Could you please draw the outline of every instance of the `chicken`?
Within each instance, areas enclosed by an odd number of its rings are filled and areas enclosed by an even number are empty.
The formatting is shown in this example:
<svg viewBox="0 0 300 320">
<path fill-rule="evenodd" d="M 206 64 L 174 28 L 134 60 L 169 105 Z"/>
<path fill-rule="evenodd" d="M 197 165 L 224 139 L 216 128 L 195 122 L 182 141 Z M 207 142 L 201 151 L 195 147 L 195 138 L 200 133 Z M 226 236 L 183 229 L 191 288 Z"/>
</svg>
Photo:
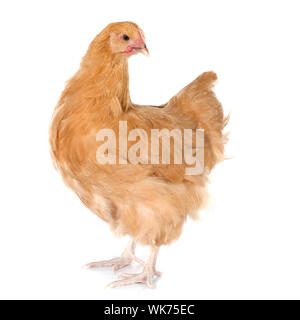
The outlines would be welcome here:
<svg viewBox="0 0 300 320">
<path fill-rule="evenodd" d="M 89 263 L 86 267 L 113 267 L 115 271 L 130 265 L 134 260 L 144 266 L 140 274 L 121 274 L 122 280 L 112 282 L 108 287 L 114 287 L 138 283 L 144 283 L 151 287 L 156 276 L 160 275 L 155 266 L 160 245 L 168 245 L 179 237 L 187 217 L 196 218 L 198 210 L 205 206 L 207 195 L 206 187 L 211 169 L 223 159 L 226 136 L 222 133 L 228 119 L 223 114 L 222 107 L 212 91 L 213 84 L 217 78 L 214 72 L 205 72 L 183 89 L 166 104 L 159 106 L 141 106 L 131 102 L 129 91 L 128 58 L 135 54 L 148 52 L 143 31 L 134 23 L 130 22 L 110 23 L 91 43 L 77 73 L 68 81 L 54 112 L 50 129 L 50 142 L 52 159 L 56 168 L 60 173 L 66 185 L 71 188 L 88 208 L 108 224 L 113 232 L 118 235 L 128 235 L 131 240 L 120 257 L 109 260 Z M 195 143 L 197 129 L 202 130 L 204 143 L 202 150 L 204 158 L 202 170 L 195 174 L 188 174 L 186 170 L 194 165 L 184 159 L 181 163 L 175 163 L 175 158 L 182 158 L 183 152 L 174 148 L 183 142 L 171 136 L 170 156 L 173 162 L 162 161 L 162 147 L 163 139 L 159 138 L 158 161 L 151 163 L 151 148 L 129 149 L 137 146 L 137 140 L 150 147 L 152 131 L 156 129 L 176 130 L 181 133 L 188 129 L 194 139 L 189 145 L 194 157 L 200 149 Z M 151 246 L 150 256 L 145 263 L 135 256 L 136 243 Z M 112 163 L 107 156 L 107 162 L 98 159 L 99 148 L 106 146 L 106 157 L 113 146 L 117 149 L 113 159 L 118 159 L 118 163 Z M 119 126 L 125 124 L 128 133 L 135 132 L 137 139 L 128 139 L 125 151 L 120 147 L 124 137 L 124 129 Z M 103 138 L 99 132 L 104 129 L 110 129 L 115 133 L 116 141 Z M 130 153 L 136 156 L 136 161 L 127 161 L 126 157 Z"/>
</svg>

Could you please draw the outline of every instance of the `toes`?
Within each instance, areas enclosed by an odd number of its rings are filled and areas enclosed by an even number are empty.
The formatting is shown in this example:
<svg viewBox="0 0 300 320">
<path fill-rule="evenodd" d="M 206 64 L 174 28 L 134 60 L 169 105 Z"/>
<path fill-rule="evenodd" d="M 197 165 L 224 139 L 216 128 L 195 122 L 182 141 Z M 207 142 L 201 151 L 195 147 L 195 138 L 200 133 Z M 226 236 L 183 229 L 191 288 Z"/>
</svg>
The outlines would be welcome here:
<svg viewBox="0 0 300 320">
<path fill-rule="evenodd" d="M 154 288 L 152 276 L 148 275 L 147 278 L 147 279 L 146 283 L 148 287 L 152 289 L 153 288 Z"/>
<path fill-rule="evenodd" d="M 123 273 L 118 276 L 124 279 L 134 276 L 131 274 L 127 273 Z"/>
<path fill-rule="evenodd" d="M 140 264 L 143 265 L 145 265 L 145 262 L 137 257 L 135 256 L 133 257 L 134 261 L 135 261 Z"/>
<path fill-rule="evenodd" d="M 154 274 L 159 277 L 162 275 L 162 272 L 157 271 L 157 269 L 156 271 L 155 269 Z"/>
<path fill-rule="evenodd" d="M 110 260 L 106 260 L 108 261 L 104 261 L 92 262 L 84 265 L 85 268 L 93 268 L 108 267 L 113 266 L 113 262 Z"/>
<path fill-rule="evenodd" d="M 131 261 L 131 260 L 123 258 L 113 258 L 113 259 L 95 262 L 89 263 L 83 266 L 85 268 L 96 268 L 109 267 L 113 267 L 113 270 L 116 271 L 129 265 L 130 265 Z"/>
<path fill-rule="evenodd" d="M 155 287 L 151 282 L 147 282 L 147 286 L 151 289 L 154 289 Z"/>
<path fill-rule="evenodd" d="M 140 283 L 144 281 L 138 277 L 135 276 L 127 279 L 126 279 L 115 281 L 108 284 L 105 288 L 114 288 L 122 286 L 130 285 Z"/>
<path fill-rule="evenodd" d="M 99 264 L 100 263 L 94 262 L 86 264 L 83 266 L 86 268 L 95 268 L 100 267 Z"/>
<path fill-rule="evenodd" d="M 106 288 L 113 288 L 121 286 L 130 285 L 135 284 L 142 283 L 146 284 L 149 288 L 153 288 L 155 287 L 153 284 L 153 274 L 152 272 L 148 273 L 143 272 L 139 274 L 135 274 L 125 273 L 118 275 L 122 278 L 124 279 L 116 281 L 115 281 L 107 285 Z"/>
<path fill-rule="evenodd" d="M 124 279 L 126 279 L 136 276 L 135 274 L 125 273 L 123 273 L 118 276 Z"/>
<path fill-rule="evenodd" d="M 126 263 L 122 264 L 115 264 L 113 267 L 113 271 L 115 272 L 121 269 L 126 267 L 127 266 L 131 264 L 129 263 Z"/>
<path fill-rule="evenodd" d="M 113 281 L 115 282 L 112 282 L 106 285 L 105 288 L 105 289 L 109 289 L 113 288 L 118 287 L 118 283 L 117 285 L 118 281 Z"/>
<path fill-rule="evenodd" d="M 90 263 L 83 265 L 83 268 L 87 269 L 92 268 L 93 263 Z"/>
</svg>

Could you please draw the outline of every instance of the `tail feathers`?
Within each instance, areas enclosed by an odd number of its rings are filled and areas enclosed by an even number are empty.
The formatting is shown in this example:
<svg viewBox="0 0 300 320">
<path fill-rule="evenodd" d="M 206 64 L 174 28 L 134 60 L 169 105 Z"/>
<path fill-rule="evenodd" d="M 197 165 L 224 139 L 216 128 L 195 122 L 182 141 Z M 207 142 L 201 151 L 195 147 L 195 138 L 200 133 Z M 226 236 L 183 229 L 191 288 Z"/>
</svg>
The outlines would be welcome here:
<svg viewBox="0 0 300 320">
<path fill-rule="evenodd" d="M 224 116 L 222 105 L 218 100 L 212 89 L 215 81 L 217 80 L 217 75 L 213 72 L 205 72 L 198 77 L 192 82 L 180 91 L 169 103 L 171 111 L 189 115 L 195 123 L 196 127 L 204 129 L 205 139 L 205 160 L 206 166 L 209 170 L 213 168 L 215 164 L 223 160 L 224 158 L 224 146 L 228 139 L 228 135 L 222 131 L 229 121 L 229 116 Z"/>
<path fill-rule="evenodd" d="M 203 90 L 211 89 L 213 87 L 214 83 L 217 79 L 217 76 L 215 72 L 211 71 L 210 72 L 206 72 L 197 77 L 192 83 L 192 85 L 193 85 L 200 90 L 202 89 Z"/>
<path fill-rule="evenodd" d="M 214 83 L 217 79 L 217 74 L 211 71 L 210 72 L 206 72 L 197 77 L 197 78 L 188 85 L 181 90 L 177 96 L 178 98 L 183 95 L 187 95 L 191 96 L 196 97 L 200 94 L 206 91 L 210 91 L 213 87 Z"/>
</svg>

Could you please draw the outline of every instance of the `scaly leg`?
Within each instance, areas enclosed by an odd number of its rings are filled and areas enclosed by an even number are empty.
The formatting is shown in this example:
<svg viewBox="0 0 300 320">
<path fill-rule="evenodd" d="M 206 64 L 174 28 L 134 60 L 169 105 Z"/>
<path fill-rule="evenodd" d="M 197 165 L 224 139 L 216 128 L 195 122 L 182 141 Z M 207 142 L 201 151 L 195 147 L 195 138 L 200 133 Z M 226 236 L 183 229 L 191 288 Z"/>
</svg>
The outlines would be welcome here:
<svg viewBox="0 0 300 320">
<path fill-rule="evenodd" d="M 151 248 L 151 252 L 149 257 L 147 261 L 144 266 L 144 268 L 142 272 L 137 274 L 130 274 L 126 273 L 120 275 L 125 279 L 121 280 L 115 281 L 107 285 L 107 288 L 115 288 L 115 287 L 141 283 L 147 284 L 149 288 L 154 288 L 153 283 L 153 279 L 154 275 L 159 276 L 161 275 L 161 273 L 157 271 L 156 272 L 155 266 L 159 249 L 159 247 L 154 246 Z"/>
<path fill-rule="evenodd" d="M 136 257 L 134 253 L 136 245 L 135 241 L 131 240 L 130 240 L 125 249 L 120 257 L 115 258 L 108 260 L 101 261 L 88 263 L 83 267 L 90 268 L 112 267 L 115 272 L 116 271 L 121 269 L 129 265 L 134 261 L 138 262 L 140 264 L 144 264 L 144 262 L 140 259 Z"/>
</svg>

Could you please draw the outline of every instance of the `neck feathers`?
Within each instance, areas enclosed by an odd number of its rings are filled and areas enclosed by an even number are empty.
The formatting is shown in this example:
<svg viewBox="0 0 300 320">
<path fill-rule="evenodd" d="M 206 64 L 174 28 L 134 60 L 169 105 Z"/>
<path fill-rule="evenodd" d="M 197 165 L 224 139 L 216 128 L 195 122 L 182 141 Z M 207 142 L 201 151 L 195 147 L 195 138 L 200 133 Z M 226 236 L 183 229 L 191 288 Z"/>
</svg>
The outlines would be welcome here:
<svg viewBox="0 0 300 320">
<path fill-rule="evenodd" d="M 104 96 L 118 99 L 123 111 L 127 111 L 130 107 L 131 103 L 129 91 L 128 59 L 125 55 L 112 53 L 109 44 L 109 38 L 105 37 L 100 41 L 96 38 L 91 44 L 85 57 L 83 58 L 79 72 L 80 76 L 80 81 L 86 82 L 86 83 L 92 90 L 91 94 L 97 97 L 104 95 Z M 95 40 L 98 40 L 95 44 Z"/>
</svg>

